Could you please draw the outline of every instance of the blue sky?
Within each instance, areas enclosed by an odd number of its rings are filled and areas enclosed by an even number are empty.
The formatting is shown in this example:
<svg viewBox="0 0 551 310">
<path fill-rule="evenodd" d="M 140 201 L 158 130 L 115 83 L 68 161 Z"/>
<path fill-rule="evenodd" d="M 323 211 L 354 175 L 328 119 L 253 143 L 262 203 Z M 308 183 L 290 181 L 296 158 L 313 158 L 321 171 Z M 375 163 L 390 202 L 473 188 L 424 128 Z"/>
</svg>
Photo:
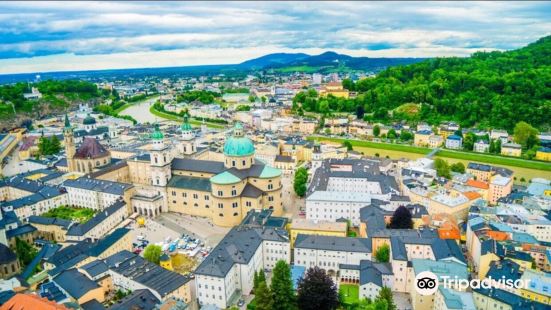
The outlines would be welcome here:
<svg viewBox="0 0 551 310">
<path fill-rule="evenodd" d="M 466 56 L 477 50 L 504 50 L 518 48 L 551 33 L 551 3 L 545 2 L 222 2 L 0 2 L 0 73 L 11 73 L 168 66 L 235 63 L 274 52 L 301 52 L 316 54 L 330 50 L 355 56 L 398 57 Z"/>
</svg>

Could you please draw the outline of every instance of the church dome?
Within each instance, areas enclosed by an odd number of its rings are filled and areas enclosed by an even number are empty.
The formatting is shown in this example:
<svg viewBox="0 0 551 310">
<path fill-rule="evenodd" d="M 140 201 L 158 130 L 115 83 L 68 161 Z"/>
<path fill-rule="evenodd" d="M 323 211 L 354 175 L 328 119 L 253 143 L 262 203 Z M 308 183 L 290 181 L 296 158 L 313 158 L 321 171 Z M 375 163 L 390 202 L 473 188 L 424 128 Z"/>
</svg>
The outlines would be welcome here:
<svg viewBox="0 0 551 310">
<path fill-rule="evenodd" d="M 188 115 L 184 115 L 184 121 L 181 126 L 181 130 L 184 131 L 192 131 L 193 129 L 189 122 Z"/>
<path fill-rule="evenodd" d="M 83 120 L 83 124 L 86 125 L 91 125 L 96 124 L 96 121 L 94 117 L 92 117 L 89 113 L 86 118 Z"/>
<path fill-rule="evenodd" d="M 163 134 L 160 130 L 158 124 L 155 125 L 155 129 L 154 131 L 151 135 L 151 139 L 156 140 L 160 140 L 164 139 L 164 135 Z"/>
<path fill-rule="evenodd" d="M 228 156 L 239 156 L 237 157 L 245 156 L 249 156 L 254 154 L 255 150 L 253 142 L 248 138 L 244 136 L 243 131 L 243 126 L 239 123 L 237 123 L 234 128 L 233 136 L 229 137 L 226 141 L 224 147 L 224 154 Z"/>
</svg>

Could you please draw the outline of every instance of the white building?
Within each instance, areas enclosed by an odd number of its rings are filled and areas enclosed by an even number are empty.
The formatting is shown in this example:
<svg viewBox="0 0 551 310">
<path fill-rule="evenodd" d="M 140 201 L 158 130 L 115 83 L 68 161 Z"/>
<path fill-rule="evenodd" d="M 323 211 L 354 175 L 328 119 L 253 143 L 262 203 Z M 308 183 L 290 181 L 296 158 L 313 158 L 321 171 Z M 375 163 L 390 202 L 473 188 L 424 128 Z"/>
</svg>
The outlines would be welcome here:
<svg viewBox="0 0 551 310">
<path fill-rule="evenodd" d="M 489 152 L 489 143 L 484 140 L 480 140 L 475 143 L 474 142 L 474 146 L 473 150 L 476 152 L 482 153 L 486 153 Z"/>
<path fill-rule="evenodd" d="M 360 261 L 365 260 L 371 260 L 371 240 L 364 238 L 343 237 L 299 234 L 295 240 L 294 249 L 294 264 L 308 268 L 317 267 L 326 271 L 330 276 L 339 278 L 339 272 L 342 265 L 360 265 Z"/>
<path fill-rule="evenodd" d="M 256 227 L 241 225 L 233 228 L 198 267 L 195 271 L 196 277 L 196 292 L 200 305 L 214 305 L 223 309 L 230 307 L 230 301 L 238 294 L 248 295 L 253 287 L 254 272 L 264 269 L 271 270 L 280 259 L 290 264 L 291 253 L 288 233 L 283 229 L 264 227 Z"/>
<path fill-rule="evenodd" d="M 82 177 L 74 180 L 66 180 L 63 184 L 67 191 L 68 197 L 67 201 L 69 205 L 98 210 L 102 210 L 114 204 L 119 198 L 124 197 L 127 192 L 133 188 L 134 185 L 90 178 Z"/>
<path fill-rule="evenodd" d="M 360 224 L 360 209 L 370 204 L 371 200 L 371 195 L 367 193 L 357 192 L 343 192 L 321 191 L 316 191 L 306 198 L 306 219 L 314 221 L 327 221 L 334 222 L 339 219 L 346 219 L 351 221 L 352 225 L 357 226 Z"/>
</svg>

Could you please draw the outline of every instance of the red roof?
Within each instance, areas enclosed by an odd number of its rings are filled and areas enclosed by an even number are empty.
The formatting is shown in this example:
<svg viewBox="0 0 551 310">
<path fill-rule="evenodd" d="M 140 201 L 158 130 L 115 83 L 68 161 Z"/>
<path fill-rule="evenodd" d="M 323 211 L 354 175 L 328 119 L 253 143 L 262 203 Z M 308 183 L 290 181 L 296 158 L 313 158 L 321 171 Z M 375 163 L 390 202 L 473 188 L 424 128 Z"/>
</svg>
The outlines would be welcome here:
<svg viewBox="0 0 551 310">
<path fill-rule="evenodd" d="M 22 294 L 18 293 L 11 298 L 5 303 L 0 307 L 0 310 L 34 310 L 38 309 L 43 310 L 65 310 L 68 309 L 64 306 L 56 303 L 45 298 L 42 298 L 36 295 L 26 294 Z"/>
<path fill-rule="evenodd" d="M 90 137 L 86 137 L 76 152 L 74 158 L 87 159 L 91 159 L 103 157 L 108 156 L 109 152 L 94 138 Z"/>
<path fill-rule="evenodd" d="M 488 183 L 480 181 L 474 180 L 475 179 L 471 179 L 466 182 L 466 185 L 477 188 L 484 189 L 488 189 L 489 187 Z"/>
</svg>

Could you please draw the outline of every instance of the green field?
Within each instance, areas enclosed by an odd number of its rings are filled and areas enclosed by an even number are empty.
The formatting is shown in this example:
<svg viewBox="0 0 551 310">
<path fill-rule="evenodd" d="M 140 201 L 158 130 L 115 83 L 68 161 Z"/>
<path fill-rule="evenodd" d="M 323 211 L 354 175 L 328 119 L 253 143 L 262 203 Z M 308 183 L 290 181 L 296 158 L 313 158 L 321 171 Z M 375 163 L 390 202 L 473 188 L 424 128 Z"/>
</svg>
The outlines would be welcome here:
<svg viewBox="0 0 551 310">
<path fill-rule="evenodd" d="M 150 113 L 162 118 L 178 122 L 182 122 L 183 121 L 183 117 L 181 117 L 159 111 L 155 109 L 154 108 L 153 104 L 149 109 Z M 204 122 L 207 126 L 208 127 L 217 129 L 221 129 L 225 128 L 225 126 L 221 124 L 212 123 L 208 122 Z M 203 122 L 195 120 L 190 119 L 189 122 L 192 124 L 197 125 L 201 125 L 204 123 Z"/>
<path fill-rule="evenodd" d="M 52 209 L 41 215 L 45 217 L 56 218 L 68 220 L 75 221 L 82 223 L 84 223 L 91 219 L 96 213 L 96 211 L 92 209 L 86 208 L 76 208 L 65 206 L 62 206 Z"/>
<path fill-rule="evenodd" d="M 547 171 L 551 171 L 551 164 L 545 162 L 521 159 L 492 155 L 476 153 L 465 152 L 445 150 L 441 150 L 435 155 L 438 157 L 473 161 L 504 166 L 517 167 Z M 407 145 L 381 143 L 366 141 L 354 140 L 350 139 L 351 144 L 354 146 L 393 151 L 397 151 L 409 153 L 423 154 L 427 154 L 431 152 L 431 149 Z M 312 136 L 307 139 L 312 140 L 327 141 L 339 144 L 348 139 Z"/>
<path fill-rule="evenodd" d="M 341 298 L 341 302 L 345 305 L 351 305 L 355 304 L 359 302 L 359 287 L 358 285 L 348 284 L 341 284 L 339 287 L 339 294 Z"/>
<path fill-rule="evenodd" d="M 346 140 L 350 141 L 353 146 L 372 148 L 387 150 L 398 151 L 421 154 L 428 154 L 431 150 L 426 148 L 418 147 L 407 145 L 382 143 L 366 141 L 339 138 L 335 138 L 314 136 L 311 136 L 306 139 L 311 140 L 325 141 L 337 143 L 342 143 Z"/>
</svg>

